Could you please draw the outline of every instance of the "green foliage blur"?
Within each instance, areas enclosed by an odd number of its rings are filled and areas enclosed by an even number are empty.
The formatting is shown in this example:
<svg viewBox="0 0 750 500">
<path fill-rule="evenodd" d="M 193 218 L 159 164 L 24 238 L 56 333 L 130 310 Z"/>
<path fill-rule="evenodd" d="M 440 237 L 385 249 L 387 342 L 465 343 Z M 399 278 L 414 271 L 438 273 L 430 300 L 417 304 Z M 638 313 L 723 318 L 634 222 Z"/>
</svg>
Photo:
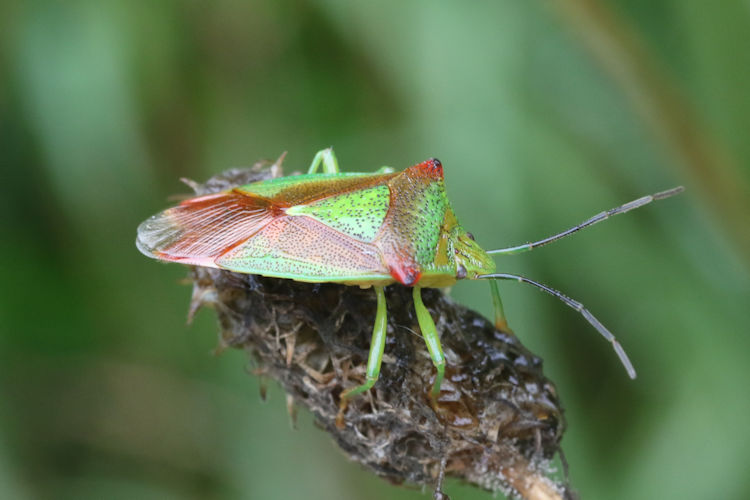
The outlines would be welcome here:
<svg viewBox="0 0 750 500">
<path fill-rule="evenodd" d="M 0 3 L 0 407 L 0 498 L 111 499 L 429 499 L 429 492 L 389 485 L 347 461 L 303 410 L 297 431 L 290 429 L 283 392 L 272 382 L 265 405 L 245 354 L 236 350 L 212 357 L 217 331 L 214 313 L 203 310 L 190 328 L 184 325 L 191 289 L 180 284 L 186 269 L 145 259 L 133 245 L 137 223 L 169 204 L 171 195 L 189 192 L 179 177 L 202 180 L 225 169 L 288 152 L 286 170 L 305 170 L 315 151 L 333 144 L 344 171 L 370 171 L 387 164 L 400 169 L 435 155 L 444 163 L 448 190 L 461 221 L 487 249 L 545 237 L 606 208 L 683 183 L 687 191 L 530 254 L 498 259 L 498 269 L 538 279 L 585 303 L 622 340 L 640 375 L 630 382 L 608 344 L 575 312 L 532 288 L 507 282 L 501 285 L 511 325 L 530 349 L 541 355 L 567 409 L 568 431 L 563 441 L 573 485 L 585 499 L 750 499 L 748 369 L 750 309 L 750 3 L 745 1 L 503 0 L 469 2 L 219 1 L 12 1 Z M 464 282 L 451 292 L 459 300 L 489 315 L 490 298 L 485 284 Z M 491 499 L 493 495 L 449 480 L 446 491 L 456 500 Z"/>
</svg>

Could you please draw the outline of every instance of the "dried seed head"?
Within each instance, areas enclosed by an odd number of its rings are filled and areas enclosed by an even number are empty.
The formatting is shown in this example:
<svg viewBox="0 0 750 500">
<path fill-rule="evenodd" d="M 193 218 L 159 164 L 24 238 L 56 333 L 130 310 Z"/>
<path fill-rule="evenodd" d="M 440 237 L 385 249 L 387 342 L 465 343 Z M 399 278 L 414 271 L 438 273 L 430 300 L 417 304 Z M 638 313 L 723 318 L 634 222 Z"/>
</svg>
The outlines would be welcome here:
<svg viewBox="0 0 750 500">
<path fill-rule="evenodd" d="M 348 457 L 392 482 L 434 486 L 443 473 L 489 490 L 515 494 L 531 499 L 562 499 L 566 488 L 545 478 L 549 461 L 557 451 L 566 424 L 554 386 L 542 373 L 542 361 L 523 347 L 515 336 L 497 331 L 489 320 L 457 304 L 437 290 L 423 289 L 423 299 L 440 331 L 448 365 L 437 408 L 432 407 L 428 393 L 435 373 L 421 337 L 410 333 L 419 331 L 411 299 L 411 289 L 397 285 L 387 287 L 388 337 L 380 378 L 369 394 L 350 400 L 343 430 L 335 425 L 340 392 L 363 381 L 376 304 L 373 291 L 333 284 L 316 285 L 196 267 L 191 271 L 197 291 L 192 295 L 215 308 L 220 321 L 222 345 L 246 350 L 259 362 L 265 376 L 276 379 L 297 405 L 310 409 L 321 428 L 329 433 Z M 211 192 L 262 179 L 269 171 L 232 170 L 210 180 L 199 193 Z"/>
</svg>

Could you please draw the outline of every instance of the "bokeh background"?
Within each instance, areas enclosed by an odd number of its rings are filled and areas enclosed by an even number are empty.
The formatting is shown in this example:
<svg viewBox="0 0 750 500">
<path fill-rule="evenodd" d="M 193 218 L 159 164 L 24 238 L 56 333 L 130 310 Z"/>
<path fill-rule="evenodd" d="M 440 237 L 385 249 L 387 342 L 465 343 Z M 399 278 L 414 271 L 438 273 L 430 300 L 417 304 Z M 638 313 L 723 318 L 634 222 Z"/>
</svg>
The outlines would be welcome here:
<svg viewBox="0 0 750 500">
<path fill-rule="evenodd" d="M 499 260 L 499 268 L 541 280 L 584 302 L 621 338 L 640 374 L 631 382 L 607 344 L 572 310 L 531 288 L 509 282 L 501 285 L 512 327 L 544 361 L 567 409 L 569 429 L 563 441 L 573 485 L 585 499 L 749 499 L 750 321 L 750 4 L 746 1 L 503 0 L 468 2 L 220 1 L 8 1 L 0 3 L 0 472 L 0 498 L 428 499 L 422 491 L 391 486 L 345 460 L 303 410 L 297 430 L 290 430 L 283 392 L 272 383 L 267 404 L 258 398 L 259 383 L 242 351 L 212 356 L 217 329 L 212 311 L 203 311 L 191 327 L 184 326 L 191 288 L 180 285 L 186 269 L 145 259 L 133 246 L 137 223 L 169 204 L 168 196 L 189 191 L 177 178 L 198 179 L 288 151 L 287 170 L 305 169 L 316 150 L 333 144 L 344 170 L 369 171 L 386 164 L 401 168 L 436 155 L 445 165 L 448 190 L 459 217 L 485 247 L 507 246 L 547 236 L 599 211 L 682 183 L 687 193 L 618 218 L 539 251 Z M 452 292 L 459 301 L 490 314 L 487 285 L 461 282 Z M 449 481 L 446 491 L 458 500 L 489 499 L 491 494 Z"/>
</svg>

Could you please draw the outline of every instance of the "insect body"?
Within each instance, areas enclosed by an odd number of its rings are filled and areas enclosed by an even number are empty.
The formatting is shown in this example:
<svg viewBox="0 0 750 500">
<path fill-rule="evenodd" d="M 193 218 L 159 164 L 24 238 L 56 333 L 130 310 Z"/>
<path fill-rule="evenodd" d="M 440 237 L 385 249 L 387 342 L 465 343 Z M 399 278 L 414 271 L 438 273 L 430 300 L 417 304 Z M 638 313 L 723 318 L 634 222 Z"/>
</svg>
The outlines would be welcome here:
<svg viewBox="0 0 750 500">
<path fill-rule="evenodd" d="M 608 217 L 678 193 L 680 188 L 645 197 L 596 216 L 562 233 L 534 243 L 485 252 L 458 222 L 445 192 L 442 165 L 437 159 L 431 159 L 396 173 L 386 167 L 373 174 L 341 173 L 331 148 L 316 154 L 307 175 L 279 177 L 242 186 L 223 192 L 189 199 L 148 219 L 139 226 L 136 244 L 145 255 L 162 260 L 308 282 L 330 282 L 374 288 L 377 298 L 377 310 L 364 383 L 341 393 L 342 413 L 348 399 L 371 388 L 377 380 L 385 345 L 387 321 L 384 287 L 393 284 L 413 287 L 413 298 L 418 323 L 437 372 L 431 392 L 433 402 L 437 400 L 445 368 L 445 361 L 436 327 L 421 298 L 421 287 L 447 287 L 460 279 L 486 279 L 490 283 L 497 327 L 509 331 L 496 283 L 497 279 L 510 279 L 530 283 L 556 296 L 580 312 L 613 346 L 631 376 L 636 376 L 631 363 L 612 334 L 581 304 L 548 287 L 520 276 L 495 272 L 495 264 L 490 255 L 519 253 L 549 243 Z"/>
</svg>

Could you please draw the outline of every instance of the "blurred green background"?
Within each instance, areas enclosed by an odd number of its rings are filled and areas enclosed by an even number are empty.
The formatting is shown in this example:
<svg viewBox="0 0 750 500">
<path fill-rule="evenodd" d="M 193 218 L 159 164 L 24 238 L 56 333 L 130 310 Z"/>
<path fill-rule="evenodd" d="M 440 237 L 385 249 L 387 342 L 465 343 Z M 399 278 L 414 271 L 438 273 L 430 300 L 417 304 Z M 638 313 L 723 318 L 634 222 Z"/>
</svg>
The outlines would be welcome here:
<svg viewBox="0 0 750 500">
<path fill-rule="evenodd" d="M 750 306 L 750 3 L 745 1 L 503 0 L 470 2 L 200 1 L 12 1 L 0 3 L 0 270 L 0 498 L 428 499 L 420 490 L 393 487 L 346 461 L 304 411 L 297 431 L 290 430 L 283 393 L 274 384 L 264 405 L 244 352 L 211 356 L 217 332 L 213 312 L 203 311 L 189 329 L 184 323 L 191 289 L 178 283 L 187 273 L 180 265 L 160 265 L 140 255 L 134 245 L 136 224 L 167 205 L 169 195 L 187 192 L 178 177 L 199 179 L 287 151 L 287 170 L 305 169 L 316 150 L 333 144 L 344 171 L 370 171 L 384 164 L 401 168 L 436 155 L 445 165 L 448 190 L 460 219 L 484 247 L 507 246 L 547 236 L 599 211 L 649 193 L 684 183 L 687 193 L 640 210 L 533 253 L 499 260 L 499 269 L 539 279 L 582 301 L 619 335 L 640 374 L 631 382 L 607 344 L 572 310 L 533 289 L 511 283 L 501 285 L 512 327 L 544 363 L 567 409 L 569 429 L 564 440 L 572 484 L 585 499 L 750 499 L 748 362 Z M 459 301 L 490 314 L 487 285 L 461 282 L 452 292 Z M 490 499 L 493 495 L 451 481 L 446 489 L 456 499 Z"/>
</svg>

